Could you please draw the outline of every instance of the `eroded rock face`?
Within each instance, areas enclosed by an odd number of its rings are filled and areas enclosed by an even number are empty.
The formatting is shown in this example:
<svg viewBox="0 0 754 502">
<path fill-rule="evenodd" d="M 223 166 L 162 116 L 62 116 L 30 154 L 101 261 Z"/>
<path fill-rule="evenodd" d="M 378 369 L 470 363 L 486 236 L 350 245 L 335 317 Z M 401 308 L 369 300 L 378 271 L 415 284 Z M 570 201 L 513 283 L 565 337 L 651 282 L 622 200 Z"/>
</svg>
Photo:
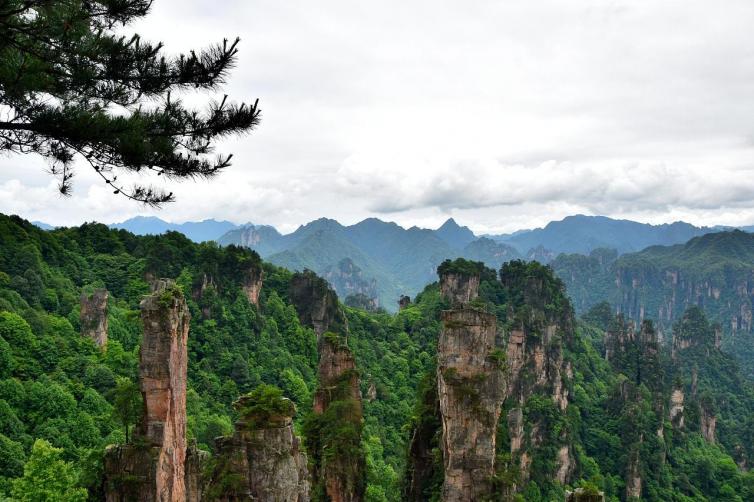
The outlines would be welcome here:
<svg viewBox="0 0 754 502">
<path fill-rule="evenodd" d="M 93 340 L 98 347 L 102 348 L 106 347 L 108 336 L 108 324 L 107 309 L 109 294 L 106 289 L 95 289 L 92 295 L 82 294 L 80 300 L 80 317 L 81 335 Z"/>
<path fill-rule="evenodd" d="M 707 442 L 714 444 L 716 441 L 715 432 L 716 434 L 716 417 L 713 410 L 712 410 L 703 403 L 701 406 L 700 422 L 702 435 Z"/>
<path fill-rule="evenodd" d="M 445 273 L 440 276 L 440 286 L 442 296 L 448 300 L 453 305 L 462 305 L 468 303 L 477 298 L 480 281 L 479 275 L 469 275 L 449 272 Z"/>
<path fill-rule="evenodd" d="M 139 368 L 139 381 L 144 403 L 143 413 L 135 434 L 135 444 L 117 446 L 108 450 L 105 461 L 106 497 L 108 501 L 136 500 L 146 502 L 157 502 L 187 500 L 186 481 L 186 408 L 187 344 L 190 316 L 183 294 L 172 281 L 160 280 L 155 283 L 153 293 L 140 303 L 143 331 Z M 199 486 L 199 481 L 189 480 L 192 486 Z M 192 472 L 201 472 L 192 468 Z"/>
<path fill-rule="evenodd" d="M 289 295 L 302 323 L 313 328 L 318 337 L 330 330 L 337 332 L 345 332 L 347 328 L 345 317 L 339 308 L 337 295 L 329 286 L 326 281 L 310 271 L 293 274 L 289 289 Z"/>
<path fill-rule="evenodd" d="M 282 416 L 273 423 L 256 426 L 242 421 L 236 424 L 236 431 L 232 437 L 220 438 L 216 440 L 216 455 L 215 468 L 211 476 L 206 492 L 211 500 L 223 502 L 250 500 L 289 502 L 307 502 L 310 498 L 309 493 L 310 489 L 306 455 L 302 450 L 300 441 L 293 431 L 292 417 Z"/>
<path fill-rule="evenodd" d="M 676 387 L 671 394 L 669 415 L 671 422 L 675 428 L 682 429 L 684 426 L 684 394 L 682 389 Z"/>
<path fill-rule="evenodd" d="M 468 308 L 442 312 L 443 325 L 438 344 L 438 391 L 443 433 L 441 445 L 443 453 L 445 475 L 441 498 L 446 501 L 467 501 L 478 500 L 490 492 L 489 481 L 494 473 L 495 457 L 496 429 L 506 389 L 503 368 L 503 351 L 496 348 L 497 323 L 494 315 Z M 466 292 L 461 295 L 451 292 L 455 299 L 469 297 L 468 281 L 455 281 Z"/>
<path fill-rule="evenodd" d="M 411 305 L 411 299 L 410 297 L 405 295 L 401 295 L 401 296 L 398 303 L 399 306 L 399 310 L 402 310 L 406 308 Z"/>
<path fill-rule="evenodd" d="M 263 283 L 263 270 L 257 265 L 252 265 L 243 273 L 242 288 L 250 304 L 258 307 L 259 303 L 259 297 Z"/>
<path fill-rule="evenodd" d="M 325 420 L 340 420 L 342 424 L 355 429 L 359 437 L 354 439 L 360 441 L 360 437 L 363 419 L 362 400 L 360 391 L 359 378 L 354 358 L 345 341 L 345 337 L 328 333 L 320 338 L 319 347 L 320 360 L 318 369 L 319 385 L 314 398 L 313 409 L 315 414 L 324 415 Z M 315 467 L 312 473 L 313 479 L 321 486 L 331 502 L 359 502 L 364 499 L 366 470 L 365 459 L 360 452 L 350 456 L 337 455 L 329 456 L 323 451 L 314 452 L 316 458 Z M 328 418 L 329 407 L 337 405 L 338 414 Z M 323 449 L 335 448 L 333 444 L 323 444 Z M 320 438 L 325 441 L 332 440 L 341 442 L 340 438 L 329 439 Z M 357 445 L 353 444 L 351 449 L 357 449 Z"/>
<path fill-rule="evenodd" d="M 626 481 L 626 499 L 630 500 L 633 499 L 640 499 L 642 492 L 642 479 L 640 471 L 640 461 L 638 451 L 633 451 L 630 456 L 627 472 Z"/>
<path fill-rule="evenodd" d="M 565 502 L 605 502 L 605 496 L 603 492 L 592 493 L 587 491 L 583 488 L 578 488 L 573 491 L 566 491 Z"/>
</svg>

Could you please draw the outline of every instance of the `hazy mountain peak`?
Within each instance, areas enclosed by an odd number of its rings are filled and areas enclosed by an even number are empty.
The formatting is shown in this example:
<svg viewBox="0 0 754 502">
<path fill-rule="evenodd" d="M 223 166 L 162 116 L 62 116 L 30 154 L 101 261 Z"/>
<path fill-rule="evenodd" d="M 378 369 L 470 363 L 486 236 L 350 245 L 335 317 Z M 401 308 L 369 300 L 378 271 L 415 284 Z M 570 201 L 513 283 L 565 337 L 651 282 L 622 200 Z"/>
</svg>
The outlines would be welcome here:
<svg viewBox="0 0 754 502">
<path fill-rule="evenodd" d="M 449 218 L 442 226 L 435 230 L 435 234 L 453 248 L 460 249 L 476 239 L 476 237 L 472 231 L 467 227 L 459 225 L 453 218 Z"/>
</svg>

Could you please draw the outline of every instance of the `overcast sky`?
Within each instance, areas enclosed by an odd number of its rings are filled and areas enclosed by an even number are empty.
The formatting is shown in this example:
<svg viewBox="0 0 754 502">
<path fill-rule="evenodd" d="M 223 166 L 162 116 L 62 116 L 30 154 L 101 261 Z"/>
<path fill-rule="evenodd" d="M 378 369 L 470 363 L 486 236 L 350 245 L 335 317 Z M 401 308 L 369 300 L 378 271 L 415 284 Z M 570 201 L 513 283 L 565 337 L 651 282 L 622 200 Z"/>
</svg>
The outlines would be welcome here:
<svg viewBox="0 0 754 502">
<path fill-rule="evenodd" d="M 435 227 L 450 216 L 479 232 L 501 232 L 538 226 L 574 213 L 599 214 L 655 223 L 683 220 L 698 224 L 753 224 L 754 215 L 754 3 L 750 0 L 705 1 L 609 0 L 446 1 L 156 0 L 150 16 L 132 28 L 150 40 L 163 40 L 169 53 L 241 36 L 239 62 L 224 90 L 233 100 L 259 101 L 264 117 L 256 133 L 222 143 L 220 151 L 234 153 L 234 166 L 210 183 L 184 183 L 170 187 L 179 200 L 156 212 L 115 196 L 83 167 L 78 170 L 72 198 L 60 198 L 43 160 L 33 156 L 0 157 L 0 211 L 55 224 L 73 224 L 93 220 L 113 223 L 138 214 L 153 214 L 173 222 L 213 218 L 273 224 L 284 232 L 324 215 L 351 224 L 371 215 L 403 224 Z"/>
</svg>

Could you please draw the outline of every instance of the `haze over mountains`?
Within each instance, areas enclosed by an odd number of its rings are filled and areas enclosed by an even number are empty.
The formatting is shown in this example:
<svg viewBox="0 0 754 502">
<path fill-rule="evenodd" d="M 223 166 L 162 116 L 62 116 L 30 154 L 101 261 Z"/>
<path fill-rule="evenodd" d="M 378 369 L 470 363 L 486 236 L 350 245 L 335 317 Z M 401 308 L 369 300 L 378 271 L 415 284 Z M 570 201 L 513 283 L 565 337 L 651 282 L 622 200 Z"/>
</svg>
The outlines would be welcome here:
<svg viewBox="0 0 754 502">
<path fill-rule="evenodd" d="M 510 234 L 477 236 L 468 227 L 459 225 L 452 217 L 437 229 L 404 228 L 395 223 L 369 218 L 353 225 L 343 225 L 336 220 L 321 218 L 301 226 L 292 233 L 282 234 L 272 226 L 253 224 L 238 225 L 228 221 L 205 220 L 200 222 L 170 223 L 155 217 L 136 217 L 110 226 L 141 235 L 177 231 L 197 242 L 215 240 L 222 245 L 236 244 L 254 249 L 266 260 L 293 270 L 311 269 L 326 278 L 343 299 L 357 294 L 376 301 L 371 303 L 393 311 L 400 294 L 413 296 L 435 278 L 436 267 L 447 258 L 462 257 L 482 262 L 497 269 L 503 262 L 519 258 L 549 262 L 562 253 L 588 255 L 597 248 L 615 249 L 619 255 L 640 251 L 650 246 L 682 244 L 695 237 L 724 229 L 720 227 L 699 227 L 683 222 L 654 225 L 599 216 L 574 215 L 548 224 L 542 228 L 522 230 Z"/>
</svg>

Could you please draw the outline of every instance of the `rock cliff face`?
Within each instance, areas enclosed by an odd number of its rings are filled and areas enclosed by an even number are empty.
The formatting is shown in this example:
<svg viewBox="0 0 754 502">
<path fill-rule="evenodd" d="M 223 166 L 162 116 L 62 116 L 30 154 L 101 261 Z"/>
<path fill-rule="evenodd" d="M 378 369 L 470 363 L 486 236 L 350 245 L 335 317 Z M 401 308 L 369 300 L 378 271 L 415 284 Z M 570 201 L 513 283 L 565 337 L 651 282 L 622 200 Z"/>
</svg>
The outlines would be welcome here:
<svg viewBox="0 0 754 502">
<path fill-rule="evenodd" d="M 605 496 L 603 492 L 592 492 L 588 491 L 583 488 L 578 488 L 573 491 L 566 491 L 565 502 L 605 502 Z"/>
<path fill-rule="evenodd" d="M 354 358 L 343 337 L 329 332 L 319 339 L 319 365 L 318 369 L 319 385 L 314 397 L 313 412 L 319 416 L 320 424 L 327 424 L 351 431 L 347 436 L 332 436 L 319 430 L 320 435 L 316 442 L 321 448 L 313 453 L 315 460 L 312 474 L 314 481 L 332 502 L 358 502 L 364 499 L 366 466 L 364 457 L 359 445 L 363 419 L 362 401 L 359 385 L 359 378 Z M 325 454 L 329 450 L 342 452 L 334 455 Z"/>
<path fill-rule="evenodd" d="M 106 499 L 110 502 L 133 500 L 147 502 L 188 500 L 186 488 L 186 469 L 187 447 L 185 438 L 186 418 L 187 341 L 190 315 L 183 295 L 172 281 L 160 280 L 154 286 L 154 292 L 140 303 L 143 326 L 143 338 L 140 352 L 139 381 L 144 403 L 143 413 L 136 432 L 135 444 L 109 448 L 105 459 Z M 198 486 L 198 480 L 190 479 L 187 485 Z"/>
<path fill-rule="evenodd" d="M 684 394 L 681 388 L 676 387 L 672 392 L 670 401 L 669 414 L 671 422 L 675 428 L 680 429 L 684 428 Z"/>
<path fill-rule="evenodd" d="M 440 286 L 442 296 L 448 300 L 453 305 L 463 305 L 468 303 L 475 299 L 478 295 L 478 290 L 480 282 L 480 275 L 472 275 L 456 272 L 446 272 L 440 274 Z"/>
<path fill-rule="evenodd" d="M 262 288 L 263 280 L 263 270 L 258 265 L 254 264 L 249 267 L 243 273 L 241 286 L 250 304 L 257 306 L 259 305 L 259 296 Z"/>
<path fill-rule="evenodd" d="M 548 310 L 547 305 L 561 303 L 565 297 L 561 287 L 550 283 L 544 275 L 525 278 L 517 275 L 509 277 L 500 276 L 506 290 L 523 292 L 524 312 L 529 312 L 525 318 L 517 317 L 514 325 L 519 324 L 508 335 L 506 358 L 508 371 L 507 406 L 508 434 L 513 461 L 518 464 L 522 481 L 527 481 L 533 458 L 539 455 L 543 446 L 551 446 L 554 441 L 559 447 L 555 460 L 556 470 L 549 475 L 565 484 L 570 478 L 576 464 L 570 448 L 571 442 L 566 434 L 556 438 L 548 437 L 551 426 L 540 417 L 528 416 L 524 413 L 528 402 L 541 396 L 549 396 L 558 414 L 565 414 L 569 403 L 568 379 L 572 372 L 569 362 L 565 361 L 563 353 L 564 344 L 571 342 L 574 332 L 573 315 L 566 301 L 566 307 L 561 310 Z"/>
<path fill-rule="evenodd" d="M 289 288 L 289 295 L 303 325 L 312 327 L 319 337 L 327 331 L 341 332 L 345 333 L 347 329 L 347 322 L 339 307 L 337 295 L 328 285 L 326 281 L 310 271 L 293 274 Z"/>
<path fill-rule="evenodd" d="M 716 423 L 717 419 L 713 407 L 703 399 L 700 405 L 700 423 L 702 435 L 706 441 L 712 444 L 716 443 Z"/>
<path fill-rule="evenodd" d="M 309 498 L 309 481 L 306 456 L 301 449 L 300 441 L 293 431 L 292 417 L 295 409 L 290 401 L 290 412 L 262 418 L 254 416 L 242 416 L 232 437 L 217 438 L 216 443 L 216 458 L 213 471 L 205 491 L 207 499 L 222 502 L 250 500 L 285 502 L 307 502 Z M 244 407 L 244 396 L 236 404 L 237 409 Z"/>
<path fill-rule="evenodd" d="M 364 277 L 361 269 L 349 258 L 344 258 L 335 265 L 326 268 L 323 272 L 323 276 L 342 297 L 355 296 L 363 296 L 369 300 L 371 305 L 371 309 L 376 310 L 379 306 L 377 283 L 375 279 L 368 279 Z"/>
<path fill-rule="evenodd" d="M 93 340 L 98 347 L 102 348 L 106 347 L 108 336 L 108 324 L 107 309 L 109 294 L 106 289 L 96 289 L 92 295 L 82 294 L 80 301 L 80 317 L 81 335 Z"/>
<path fill-rule="evenodd" d="M 470 308 L 459 307 L 442 313 L 443 326 L 439 337 L 437 375 L 439 403 L 442 420 L 442 447 L 445 472 L 441 498 L 446 501 L 471 501 L 480 499 L 490 492 L 489 482 L 495 472 L 496 430 L 506 389 L 503 367 L 503 351 L 496 347 L 497 323 L 494 315 Z M 441 285 L 443 292 L 455 300 L 476 298 L 475 288 L 479 283 L 478 277 L 468 279 L 454 275 L 442 277 Z M 455 287 L 463 288 L 460 292 Z"/>
<path fill-rule="evenodd" d="M 410 297 L 405 295 L 401 295 L 398 302 L 399 308 L 399 310 L 402 310 L 411 305 L 411 299 Z"/>
<path fill-rule="evenodd" d="M 637 500 L 641 498 L 642 492 L 642 479 L 640 469 L 640 459 L 638 450 L 633 450 L 629 457 L 628 467 L 626 477 L 626 500 Z"/>
</svg>

